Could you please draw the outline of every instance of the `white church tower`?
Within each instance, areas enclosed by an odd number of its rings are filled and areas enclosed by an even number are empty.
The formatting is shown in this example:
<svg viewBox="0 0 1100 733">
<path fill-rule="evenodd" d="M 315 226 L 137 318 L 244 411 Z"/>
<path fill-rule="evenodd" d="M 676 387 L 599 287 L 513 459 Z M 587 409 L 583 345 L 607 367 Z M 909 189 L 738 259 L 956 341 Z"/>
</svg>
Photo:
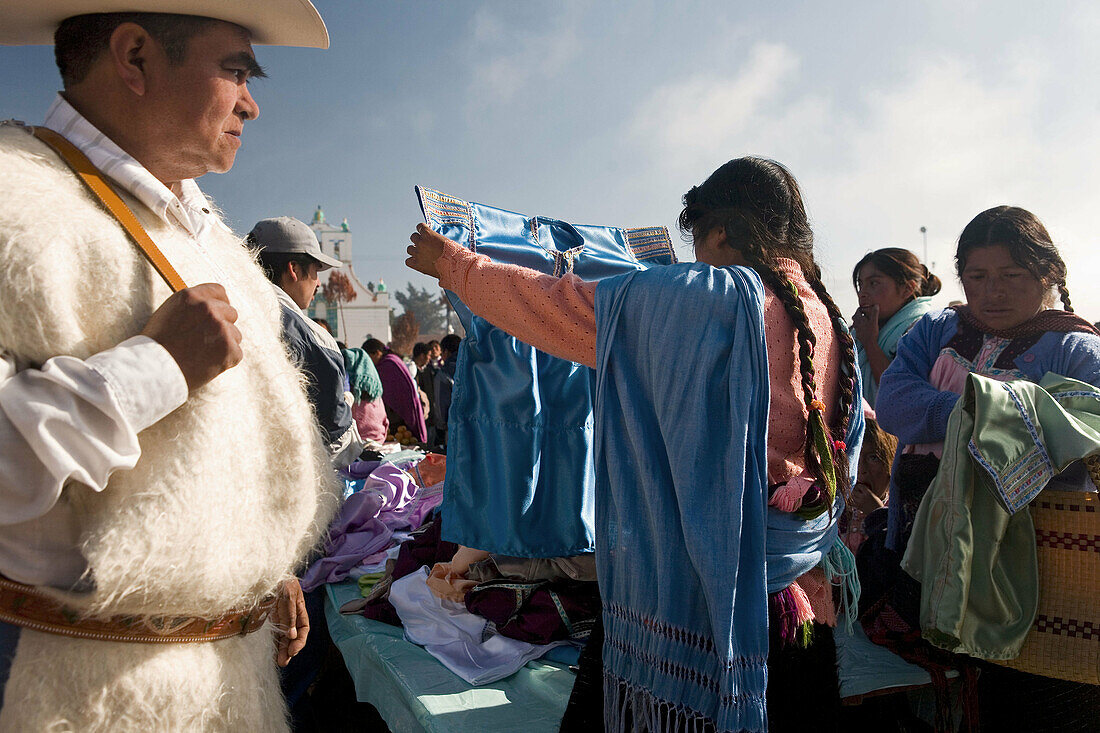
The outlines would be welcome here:
<svg viewBox="0 0 1100 733">
<path fill-rule="evenodd" d="M 385 285 L 381 280 L 364 285 L 355 274 L 352 263 L 352 235 L 346 219 L 338 226 L 333 226 L 326 221 L 322 207 L 318 205 L 309 226 L 317 236 L 322 252 L 343 262 L 345 266 L 339 270 L 326 270 L 320 274 L 322 286 L 308 310 L 308 315 L 313 318 L 322 318 L 327 321 L 335 337 L 351 347 L 359 347 L 366 338 L 373 337 L 387 344 L 391 338 L 390 325 L 390 297 Z M 355 299 L 350 302 L 335 304 L 328 304 L 322 296 L 322 289 L 327 284 L 329 273 L 340 272 L 348 278 L 356 294 Z"/>
</svg>

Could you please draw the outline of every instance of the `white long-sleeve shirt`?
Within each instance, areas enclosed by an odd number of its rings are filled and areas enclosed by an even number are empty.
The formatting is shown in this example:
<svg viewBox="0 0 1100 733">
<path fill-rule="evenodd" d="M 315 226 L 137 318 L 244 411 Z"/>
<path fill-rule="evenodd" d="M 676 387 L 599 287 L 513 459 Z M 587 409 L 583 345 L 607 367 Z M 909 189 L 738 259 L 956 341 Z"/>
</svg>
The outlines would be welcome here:
<svg viewBox="0 0 1100 733">
<path fill-rule="evenodd" d="M 25 583 L 71 588 L 87 567 L 77 546 L 79 538 L 72 512 L 61 491 L 67 482 L 77 481 L 101 492 L 113 471 L 133 468 L 141 454 L 137 435 L 183 404 L 189 396 L 185 378 L 171 355 L 153 339 L 139 335 L 85 360 L 60 355 L 37 367 L 20 364 L 0 346 L 0 574 Z M 212 229 L 225 227 L 193 179 L 182 182 L 179 197 L 91 124 L 59 95 L 47 114 L 43 125 L 66 136 L 120 189 L 130 193 L 170 225 L 187 233 L 200 251 L 205 253 L 202 241 Z M 217 262 L 209 261 L 214 272 L 222 274 Z"/>
</svg>

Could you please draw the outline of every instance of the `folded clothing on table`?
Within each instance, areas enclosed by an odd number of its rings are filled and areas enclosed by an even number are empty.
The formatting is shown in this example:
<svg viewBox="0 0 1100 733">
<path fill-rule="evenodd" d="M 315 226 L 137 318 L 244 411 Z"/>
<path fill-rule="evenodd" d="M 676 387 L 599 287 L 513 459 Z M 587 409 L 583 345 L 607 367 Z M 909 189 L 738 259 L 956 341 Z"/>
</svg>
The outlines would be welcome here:
<svg viewBox="0 0 1100 733">
<path fill-rule="evenodd" d="M 302 587 L 307 592 L 325 584 L 346 579 L 353 569 L 361 565 L 371 565 L 385 561 L 387 549 L 392 545 L 395 531 L 419 527 L 426 515 L 442 501 L 441 488 L 422 489 L 408 472 L 397 465 L 384 463 L 375 468 L 363 481 L 362 486 L 347 498 L 330 526 L 322 557 L 313 562 L 301 578 Z"/>
<path fill-rule="evenodd" d="M 466 593 L 465 606 L 469 611 L 493 622 L 498 633 L 517 640 L 538 644 L 545 644 L 562 640 L 583 641 L 587 639 L 601 611 L 601 602 L 597 584 L 593 582 L 563 581 L 538 581 L 528 582 L 500 579 L 481 583 Z"/>
<path fill-rule="evenodd" d="M 460 604 L 441 599 L 432 594 L 426 584 L 427 568 L 421 568 L 416 572 L 394 581 L 390 589 L 389 598 L 402 622 L 407 640 L 422 646 L 445 666 L 468 683 L 474 685 L 487 684 L 511 675 L 529 661 L 543 656 L 550 648 L 566 643 L 561 641 L 547 645 L 530 644 L 495 633 L 491 625 L 483 618 L 469 612 Z"/>
</svg>

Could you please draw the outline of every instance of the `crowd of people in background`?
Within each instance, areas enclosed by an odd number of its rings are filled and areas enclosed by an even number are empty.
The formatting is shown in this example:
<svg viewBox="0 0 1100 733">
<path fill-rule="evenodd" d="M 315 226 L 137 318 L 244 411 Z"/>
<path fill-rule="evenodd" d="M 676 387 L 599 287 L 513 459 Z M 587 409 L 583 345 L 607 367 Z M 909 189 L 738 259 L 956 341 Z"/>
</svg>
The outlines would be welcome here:
<svg viewBox="0 0 1100 733">
<path fill-rule="evenodd" d="M 741 265 L 754 269 L 764 280 L 765 331 L 769 334 L 768 368 L 773 389 L 769 423 L 770 506 L 792 512 L 831 502 L 821 480 L 828 474 L 812 434 L 818 410 L 827 439 L 844 447 L 850 410 L 863 413 L 862 447 L 849 481 L 842 480 L 843 450 L 833 452 L 835 489 L 844 499 L 837 520 L 841 540 L 855 554 L 864 596 L 859 606 L 866 622 L 882 604 L 902 607 L 901 616 L 914 631 L 920 624 L 912 605 L 920 590 L 899 568 L 918 504 L 937 471 L 949 414 L 971 373 L 995 378 L 1037 380 L 1050 371 L 1100 388 L 1100 332 L 1072 312 L 1066 280 L 1067 269 L 1041 222 L 1028 211 L 1004 205 L 981 213 L 963 230 L 956 255 L 957 274 L 967 298 L 942 311 L 932 303 L 942 281 L 909 250 L 890 247 L 866 254 L 851 274 L 860 305 L 848 325 L 817 278 L 802 279 L 818 270 L 812 259 L 812 235 L 802 216 L 796 183 L 782 167 L 768 161 L 742 159 L 731 163 L 686 196 L 681 225 L 695 243 L 697 260 L 718 266 Z M 401 434 L 412 436 L 408 442 L 446 452 L 449 403 L 461 338 L 450 334 L 441 340 L 415 343 L 407 356 L 371 337 L 358 349 L 341 346 L 357 433 L 377 443 Z M 466 257 L 482 269 L 485 280 L 458 284 L 431 265 L 418 264 L 503 328 L 568 359 L 592 363 L 585 335 L 555 333 L 556 318 L 531 283 L 505 266 L 479 262 L 450 243 L 433 242 L 456 261 Z M 1058 730 L 1069 730 L 1081 722 L 1081 709 L 1100 711 L 1095 688 L 997 668 L 985 672 L 973 702 L 984 720 L 1026 721 L 1029 731 L 1056 720 Z M 820 723 L 823 708 L 858 728 L 868 720 L 836 706 L 829 627 L 837 621 L 831 603 L 805 614 L 813 623 L 815 641 L 806 647 L 775 633 L 784 625 L 774 616 L 769 669 L 773 680 L 796 679 L 810 671 L 826 682 L 812 707 L 796 710 L 768 703 L 768 716 L 775 730 L 803 724 L 805 709 Z M 602 663 L 597 645 L 589 645 L 562 729 L 582 729 L 603 715 L 599 678 Z M 1021 703 L 1020 690 L 1039 689 L 1076 705 Z M 809 572 L 792 583 L 820 604 L 829 594 L 814 585 L 821 580 Z M 783 204 L 770 202 L 745 179 L 768 175 Z M 899 726 L 913 720 L 908 705 L 895 699 L 889 709 Z M 920 661 L 923 643 L 891 644 L 904 658 Z M 785 208 L 782 227 L 769 229 L 767 207 Z M 569 297 L 592 302 L 596 285 L 577 281 L 569 286 L 592 291 Z M 810 415 L 807 434 L 791 433 L 799 412 Z M 863 711 L 880 721 L 886 707 L 881 699 Z M 551 278 L 542 286 L 561 297 L 562 284 Z M 295 265 L 279 262 L 291 280 Z M 714 199 L 733 188 L 733 200 Z M 593 638 L 603 638 L 600 621 Z M 794 458 L 800 444 L 806 456 Z"/>
<path fill-rule="evenodd" d="M 378 391 L 360 391 L 352 408 L 361 433 L 378 442 L 404 428 L 409 436 L 408 443 L 435 449 L 445 449 L 447 441 L 447 419 L 455 368 L 461 337 L 455 334 L 448 334 L 441 339 L 414 343 L 411 356 L 402 354 L 375 338 L 367 338 L 359 349 L 342 347 L 346 364 L 356 364 L 359 372 L 369 368 L 359 355 L 365 354 L 374 368 L 379 384 Z"/>
<path fill-rule="evenodd" d="M 771 161 L 747 158 L 730 162 L 686 195 L 679 225 L 694 243 L 696 260 L 721 269 L 735 264 L 753 269 L 764 284 L 763 311 L 771 397 L 768 425 L 769 506 L 804 518 L 832 504 L 832 481 L 843 498 L 837 518 L 842 542 L 855 553 L 862 594 L 857 614 L 871 640 L 936 674 L 953 665 L 970 681 L 971 665 L 949 654 L 947 664 L 920 635 L 920 585 L 900 569 L 917 508 L 937 472 L 950 416 L 972 373 L 1000 381 L 1019 379 L 1037 382 L 1048 372 L 1077 380 L 1100 397 L 1100 331 L 1073 312 L 1066 283 L 1067 269 L 1043 224 L 1030 211 L 1003 205 L 980 213 L 962 230 L 954 262 L 967 300 L 944 309 L 932 305 L 942 283 L 912 252 L 894 247 L 864 255 L 851 274 L 860 304 L 849 325 L 841 318 L 819 278 L 798 187 L 786 169 Z M 840 708 L 831 636 L 845 580 L 840 576 L 818 578 L 811 572 L 779 582 L 810 597 L 810 609 L 793 619 L 813 622 L 808 644 L 783 635 L 793 627 L 772 595 L 766 715 L 773 730 L 816 729 L 910 729 L 926 725 L 950 731 L 960 719 L 992 721 L 997 730 L 1095 730 L 1100 717 L 1100 688 L 975 662 L 982 671 L 976 686 L 958 684 L 954 718 L 948 690 L 936 688 L 936 712 L 919 723 L 903 692 L 854 708 Z M 599 286 L 567 275 L 560 279 L 488 261 L 422 226 L 413 234 L 408 265 L 438 279 L 477 313 L 512 334 L 555 355 L 597 367 Z M 645 706 L 644 698 L 600 691 L 601 649 L 624 649 L 625 639 L 615 638 L 587 646 L 562 730 L 581 730 L 605 716 L 604 702 L 618 706 L 615 719 L 633 706 Z M 677 371 L 677 379 L 705 382 L 722 376 L 698 364 Z M 853 447 L 861 448 L 849 482 L 845 459 Z M 627 602 L 612 588 L 600 587 L 606 601 Z M 684 322 L 683 329 L 707 328 L 706 317 Z M 1078 488 L 1085 492 L 1096 488 L 1078 471 Z M 851 409 L 860 412 L 859 431 L 851 433 Z M 791 707 L 786 697 L 795 688 L 802 704 Z M 825 581 L 835 592 L 818 592 L 814 583 Z M 702 313 L 717 313 L 702 307 L 704 292 L 694 292 Z M 632 433 L 635 428 L 617 422 L 614 429 Z M 738 426 L 733 426 L 728 439 L 738 441 Z M 592 638 L 604 638 L 602 625 Z"/>
<path fill-rule="evenodd" d="M 502 350 L 556 360 L 563 368 L 529 394 L 534 407 L 515 408 L 506 381 L 536 381 L 511 361 L 480 388 L 502 398 L 478 421 L 466 413 L 474 380 L 462 381 L 478 339 L 447 335 L 423 344 L 339 343 L 324 324 L 305 316 L 324 271 L 342 263 L 322 253 L 313 230 L 292 217 L 265 218 L 241 242 L 193 179 L 232 168 L 244 123 L 260 112 L 246 84 L 263 75 L 251 43 L 328 47 L 328 31 L 310 2 L 214 3 L 146 0 L 150 12 L 115 12 L 118 2 L 13 2 L 0 8 L 5 43 L 53 43 L 64 87 L 39 128 L 0 123 L 0 728 L 5 730 L 306 730 L 325 659 L 331 658 L 322 587 L 359 574 L 357 612 L 380 612 L 398 583 L 472 614 L 470 594 L 494 581 L 505 585 L 500 633 L 532 595 L 515 592 L 512 572 L 532 586 L 558 580 L 579 593 L 569 611 L 557 586 L 540 601 L 552 632 L 542 642 L 584 643 L 561 730 L 1100 730 L 1100 679 L 993 665 L 1016 658 L 1036 617 L 1035 531 L 1011 520 L 1055 483 L 1060 491 L 1095 492 L 1099 478 L 1083 461 L 1100 453 L 1100 330 L 1073 312 L 1067 266 L 1038 216 L 1014 205 L 981 211 L 961 229 L 953 263 L 966 299 L 943 310 L 932 305 L 943 284 L 911 251 L 882 248 L 861 258 L 851 275 L 860 306 L 849 322 L 821 279 L 813 233 L 798 181 L 780 162 L 757 157 L 731 159 L 685 193 L 677 220 L 695 263 L 655 262 L 617 251 L 621 267 L 598 282 L 581 278 L 572 269 L 585 254 L 572 224 L 558 228 L 573 248 L 553 251 L 537 242 L 543 216 L 531 220 L 539 256 L 553 255 L 554 275 L 495 260 L 434 229 L 428 220 L 410 236 L 409 267 L 435 279 L 510 341 Z M 510 532 L 517 551 L 451 544 L 459 445 L 487 463 L 520 465 L 525 480 L 467 482 L 468 524 L 484 519 L 507 528 L 494 483 L 532 483 L 555 459 L 581 478 L 552 482 L 552 501 L 519 504 L 528 532 Z M 904 691 L 842 706 L 842 653 L 862 640 L 926 671 L 934 697 L 931 714 Z M 561 520 L 584 541 L 559 543 L 558 558 L 524 545 L 525 536 Z M 515 412 L 550 413 L 554 399 L 581 414 L 580 425 L 531 424 L 519 440 Z M 448 213 L 466 207 L 437 229 L 476 228 L 467 203 L 447 198 Z M 940 601 L 968 623 L 950 629 L 929 620 Z M 1095 602 L 1064 636 L 1095 635 Z M 1088 560 L 1096 536 L 1057 534 Z M 516 445 L 483 446 L 473 422 Z M 489 621 L 476 623 L 473 645 L 488 639 Z M 381 452 L 416 457 L 388 466 Z M 993 405 L 1001 418 L 975 427 Z M 568 378 L 578 391 L 550 393 Z"/>
</svg>

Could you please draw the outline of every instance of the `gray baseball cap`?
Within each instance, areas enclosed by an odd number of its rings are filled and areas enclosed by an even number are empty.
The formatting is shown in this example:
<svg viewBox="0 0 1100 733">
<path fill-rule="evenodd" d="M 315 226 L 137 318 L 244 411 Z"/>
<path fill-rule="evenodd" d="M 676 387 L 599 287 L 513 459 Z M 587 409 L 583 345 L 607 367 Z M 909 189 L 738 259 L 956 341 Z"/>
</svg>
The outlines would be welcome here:
<svg viewBox="0 0 1100 733">
<path fill-rule="evenodd" d="M 339 260 L 328 256 L 322 253 L 315 233 L 303 222 L 294 218 L 283 216 L 259 221 L 247 236 L 248 245 L 260 251 L 275 253 L 299 253 L 308 255 L 321 265 L 320 270 L 343 267 L 343 263 Z"/>
</svg>

